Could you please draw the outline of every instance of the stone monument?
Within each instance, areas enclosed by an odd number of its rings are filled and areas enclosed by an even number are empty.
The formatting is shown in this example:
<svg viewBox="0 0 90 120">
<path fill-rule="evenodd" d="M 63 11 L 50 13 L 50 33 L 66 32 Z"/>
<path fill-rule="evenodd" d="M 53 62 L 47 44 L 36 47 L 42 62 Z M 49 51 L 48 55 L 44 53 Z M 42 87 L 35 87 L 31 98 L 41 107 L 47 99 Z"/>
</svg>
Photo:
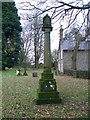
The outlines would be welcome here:
<svg viewBox="0 0 90 120">
<path fill-rule="evenodd" d="M 45 36 L 44 40 L 45 38 L 44 43 L 44 70 L 42 74 L 41 75 L 41 79 L 39 81 L 39 89 L 37 91 L 37 97 L 36 104 L 40 105 L 41 104 L 52 104 L 61 103 L 61 99 L 59 97 L 59 92 L 57 90 L 56 80 L 54 78 L 53 74 L 51 70 L 51 57 L 50 42 L 50 32 L 52 31 L 51 20 L 51 19 L 48 15 L 47 13 L 46 15 L 43 19 L 43 24 L 42 31 L 44 31 L 44 38 Z"/>
</svg>

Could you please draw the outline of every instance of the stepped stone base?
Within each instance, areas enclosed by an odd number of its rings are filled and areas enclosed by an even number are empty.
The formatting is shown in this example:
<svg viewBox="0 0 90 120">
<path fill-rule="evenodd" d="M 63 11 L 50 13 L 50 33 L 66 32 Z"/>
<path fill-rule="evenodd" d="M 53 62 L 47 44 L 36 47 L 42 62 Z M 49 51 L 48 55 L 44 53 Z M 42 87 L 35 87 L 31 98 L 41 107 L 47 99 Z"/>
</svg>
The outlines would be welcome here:
<svg viewBox="0 0 90 120">
<path fill-rule="evenodd" d="M 36 102 L 37 105 L 46 104 L 57 104 L 61 103 L 61 100 L 59 96 L 59 92 L 57 91 L 41 92 L 38 88 L 37 93 L 38 96 Z"/>
<path fill-rule="evenodd" d="M 59 99 L 55 98 L 52 98 L 54 99 L 37 99 L 36 103 L 37 105 L 48 104 L 57 104 L 61 103 L 61 99 L 57 98 Z"/>
<path fill-rule="evenodd" d="M 41 79 L 39 81 L 39 89 L 37 91 L 37 96 L 36 103 L 37 105 L 46 104 L 57 104 L 61 103 L 61 100 L 59 96 L 59 92 L 57 90 L 57 86 L 56 81 L 53 76 L 53 74 L 50 69 L 44 69 L 44 71 L 41 75 Z"/>
</svg>

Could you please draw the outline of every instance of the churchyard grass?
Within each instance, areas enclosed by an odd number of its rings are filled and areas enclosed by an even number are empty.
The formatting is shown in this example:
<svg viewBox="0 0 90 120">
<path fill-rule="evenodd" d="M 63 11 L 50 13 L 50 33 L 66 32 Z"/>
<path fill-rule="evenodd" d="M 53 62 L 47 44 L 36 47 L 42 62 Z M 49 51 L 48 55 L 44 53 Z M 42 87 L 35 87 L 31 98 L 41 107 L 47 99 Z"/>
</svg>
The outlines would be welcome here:
<svg viewBox="0 0 90 120">
<path fill-rule="evenodd" d="M 2 90 L 3 94 L 2 101 L 2 117 L 5 118 L 82 118 L 87 119 L 88 117 L 88 80 L 86 79 L 79 79 L 73 78 L 69 76 L 55 76 L 55 77 L 57 84 L 57 88 L 60 94 L 61 100 L 62 98 L 62 103 L 60 104 L 56 104 L 48 105 L 50 104 L 42 105 L 37 105 L 36 106 L 35 101 L 37 94 L 37 90 L 40 77 L 42 71 L 41 69 L 33 70 L 35 69 L 30 69 L 27 71 L 28 75 L 29 76 L 16 76 L 15 69 L 11 69 L 2 72 Z M 34 72 L 38 72 L 38 77 L 32 77 L 32 73 Z M 22 70 L 21 72 L 23 72 Z"/>
</svg>

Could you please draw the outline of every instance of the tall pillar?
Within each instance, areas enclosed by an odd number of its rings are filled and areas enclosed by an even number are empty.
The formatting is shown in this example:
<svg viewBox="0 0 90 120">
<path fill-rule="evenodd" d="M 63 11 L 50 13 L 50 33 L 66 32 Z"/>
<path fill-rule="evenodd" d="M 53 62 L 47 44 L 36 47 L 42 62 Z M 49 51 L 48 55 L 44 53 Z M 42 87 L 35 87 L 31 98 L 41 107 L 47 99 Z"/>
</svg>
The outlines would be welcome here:
<svg viewBox="0 0 90 120">
<path fill-rule="evenodd" d="M 41 79 L 39 81 L 39 89 L 37 91 L 37 98 L 36 103 L 37 105 L 44 104 L 60 103 L 61 101 L 61 99 L 59 97 L 59 92 L 57 90 L 56 80 L 54 79 L 53 74 L 51 71 L 51 56 L 50 41 L 50 31 L 52 31 L 51 20 L 51 19 L 47 14 L 43 19 L 43 24 L 42 31 L 44 31 L 44 70 L 42 74 L 41 75 Z"/>
<path fill-rule="evenodd" d="M 89 7 L 87 18 L 87 31 L 86 35 L 87 33 L 87 37 L 88 49 L 88 79 L 90 79 L 90 9 Z M 88 4 L 90 7 L 90 2 Z"/>
<path fill-rule="evenodd" d="M 47 67 L 51 68 L 51 55 L 50 42 L 50 30 L 48 29 L 46 29 L 44 33 L 45 40 L 44 45 L 44 66 Z"/>
</svg>

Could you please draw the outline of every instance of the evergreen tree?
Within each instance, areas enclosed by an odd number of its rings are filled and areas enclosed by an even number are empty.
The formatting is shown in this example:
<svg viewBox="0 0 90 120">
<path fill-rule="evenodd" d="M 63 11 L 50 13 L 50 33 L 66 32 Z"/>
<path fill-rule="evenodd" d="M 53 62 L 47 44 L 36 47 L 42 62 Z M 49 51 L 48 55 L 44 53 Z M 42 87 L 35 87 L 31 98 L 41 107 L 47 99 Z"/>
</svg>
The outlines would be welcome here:
<svg viewBox="0 0 90 120">
<path fill-rule="evenodd" d="M 19 19 L 20 21 L 19 15 L 18 17 L 16 6 L 15 8 L 15 3 L 13 2 L 3 2 L 2 5 L 2 68 L 5 69 L 5 67 L 12 67 L 18 63 L 18 60 L 20 48 L 21 42 L 20 35 L 21 29 L 22 31 L 20 24 L 21 26 Z"/>
</svg>

